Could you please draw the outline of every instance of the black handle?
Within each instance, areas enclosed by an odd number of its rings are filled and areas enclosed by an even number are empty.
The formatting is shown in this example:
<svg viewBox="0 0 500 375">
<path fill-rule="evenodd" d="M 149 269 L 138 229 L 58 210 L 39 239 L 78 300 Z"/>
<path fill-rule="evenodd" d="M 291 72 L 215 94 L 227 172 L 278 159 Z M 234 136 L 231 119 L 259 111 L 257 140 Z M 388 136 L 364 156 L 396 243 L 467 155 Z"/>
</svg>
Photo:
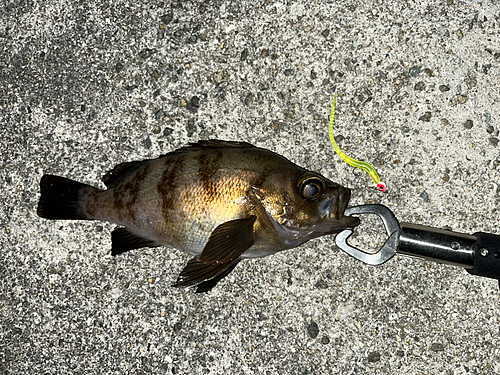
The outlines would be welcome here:
<svg viewBox="0 0 500 375">
<path fill-rule="evenodd" d="M 400 239 L 397 250 L 398 253 L 422 258 L 441 263 L 459 266 L 464 268 L 471 274 L 500 280 L 500 236 L 486 233 L 479 232 L 471 235 L 414 224 L 401 223 L 401 228 Z"/>
<path fill-rule="evenodd" d="M 477 239 L 475 236 L 465 234 L 421 225 L 405 223 L 401 223 L 400 241 L 397 250 L 398 253 L 418 257 L 437 262 L 447 264 L 458 266 L 465 268 L 473 268 L 475 264 L 474 257 L 474 249 Z"/>
<path fill-rule="evenodd" d="M 471 274 L 500 280 L 500 236 L 486 233 L 479 232 L 474 234 L 477 239 L 474 249 L 474 257 L 475 263 L 473 268 L 466 270 Z"/>
</svg>

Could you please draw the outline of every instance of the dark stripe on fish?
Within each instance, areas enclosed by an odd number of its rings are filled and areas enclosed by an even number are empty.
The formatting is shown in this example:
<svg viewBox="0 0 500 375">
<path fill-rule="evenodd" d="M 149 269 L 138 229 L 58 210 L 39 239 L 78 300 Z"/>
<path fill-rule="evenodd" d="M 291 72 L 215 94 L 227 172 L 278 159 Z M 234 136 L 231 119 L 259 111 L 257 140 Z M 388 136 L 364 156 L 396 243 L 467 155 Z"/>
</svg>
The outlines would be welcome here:
<svg viewBox="0 0 500 375">
<path fill-rule="evenodd" d="M 220 164 L 222 160 L 222 151 L 218 150 L 218 151 L 208 155 L 205 153 L 200 153 L 197 159 L 199 167 L 198 168 L 198 176 L 202 182 L 203 187 L 208 196 L 212 197 L 215 190 L 216 179 L 214 177 L 217 172 L 220 168 Z"/>
<path fill-rule="evenodd" d="M 148 160 L 144 165 L 141 170 L 125 183 L 114 188 L 113 191 L 113 206 L 116 210 L 120 219 L 124 218 L 128 215 L 128 220 L 135 221 L 136 218 L 134 206 L 140 193 L 143 184 L 147 176 L 150 172 L 151 164 Z"/>
<path fill-rule="evenodd" d="M 174 196 L 173 192 L 176 187 L 176 178 L 182 171 L 185 158 L 183 156 L 179 156 L 173 163 L 169 157 L 165 161 L 166 165 L 162 176 L 158 184 L 157 189 L 159 196 L 162 201 L 162 209 L 163 217 L 166 223 L 169 223 L 169 218 L 172 211 L 174 210 L 176 201 L 177 201 L 178 197 Z"/>
<path fill-rule="evenodd" d="M 133 221 L 135 221 L 135 213 L 134 206 L 139 195 L 141 190 L 142 185 L 150 172 L 151 168 L 151 163 L 147 161 L 147 163 L 140 172 L 137 173 L 133 180 L 126 183 L 124 187 L 128 194 L 129 198 L 128 202 L 126 203 L 126 207 L 130 216 Z"/>
<path fill-rule="evenodd" d="M 123 199 L 124 199 L 123 187 L 119 188 L 114 188 L 113 191 L 113 207 L 118 216 L 118 217 L 121 221 L 123 218 L 123 211 L 124 203 Z"/>
<path fill-rule="evenodd" d="M 91 190 L 86 194 L 85 199 L 85 210 L 87 215 L 91 218 L 95 218 L 95 216 L 98 210 L 97 201 L 98 203 L 98 195 L 101 191 L 96 189 L 95 190 Z"/>
</svg>

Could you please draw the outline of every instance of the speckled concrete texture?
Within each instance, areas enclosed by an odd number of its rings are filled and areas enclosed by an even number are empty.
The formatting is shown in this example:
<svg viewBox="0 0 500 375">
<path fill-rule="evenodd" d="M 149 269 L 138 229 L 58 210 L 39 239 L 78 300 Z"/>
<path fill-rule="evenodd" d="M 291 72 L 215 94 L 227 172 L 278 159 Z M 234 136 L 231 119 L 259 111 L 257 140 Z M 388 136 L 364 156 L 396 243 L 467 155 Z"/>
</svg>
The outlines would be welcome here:
<svg viewBox="0 0 500 375">
<path fill-rule="evenodd" d="M 496 0 L 474 1 L 247 1 L 40 1 L 6 0 L 0 6 L 0 140 L 1 144 L 0 193 L 0 373 L 11 374 L 500 374 L 500 310 L 498 282 L 473 276 L 459 268 L 398 256 L 379 268 L 365 265 L 336 249 L 333 237 L 325 237 L 271 257 L 243 262 L 208 295 L 170 287 L 188 259 L 181 251 L 169 248 L 141 249 L 113 258 L 110 254 L 110 224 L 98 222 L 52 221 L 37 218 L 38 184 L 43 173 L 57 174 L 102 187 L 101 175 L 120 162 L 156 157 L 195 140 L 215 138 L 246 141 L 276 152 L 309 169 L 315 170 L 353 190 L 352 204 L 381 203 L 391 208 L 400 220 L 469 233 L 482 231 L 500 234 L 500 3 Z M 335 91 L 338 95 L 335 130 L 341 148 L 350 156 L 373 163 L 389 190 L 379 193 L 365 172 L 351 168 L 338 158 L 328 140 L 328 115 Z M 366 225 L 359 239 L 367 244 L 377 241 L 376 231 Z"/>
</svg>

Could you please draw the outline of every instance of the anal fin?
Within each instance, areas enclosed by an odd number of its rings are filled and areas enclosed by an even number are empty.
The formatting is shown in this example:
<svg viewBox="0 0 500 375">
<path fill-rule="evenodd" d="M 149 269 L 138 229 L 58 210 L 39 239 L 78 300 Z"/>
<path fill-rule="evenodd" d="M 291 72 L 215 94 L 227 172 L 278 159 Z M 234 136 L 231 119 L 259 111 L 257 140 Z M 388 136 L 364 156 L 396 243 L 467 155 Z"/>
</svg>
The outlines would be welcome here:
<svg viewBox="0 0 500 375">
<path fill-rule="evenodd" d="M 131 233 L 128 229 L 124 228 L 117 228 L 111 232 L 112 238 L 112 248 L 111 253 L 113 256 L 121 254 L 127 251 L 144 247 L 155 247 L 160 246 L 156 242 Z"/>
</svg>

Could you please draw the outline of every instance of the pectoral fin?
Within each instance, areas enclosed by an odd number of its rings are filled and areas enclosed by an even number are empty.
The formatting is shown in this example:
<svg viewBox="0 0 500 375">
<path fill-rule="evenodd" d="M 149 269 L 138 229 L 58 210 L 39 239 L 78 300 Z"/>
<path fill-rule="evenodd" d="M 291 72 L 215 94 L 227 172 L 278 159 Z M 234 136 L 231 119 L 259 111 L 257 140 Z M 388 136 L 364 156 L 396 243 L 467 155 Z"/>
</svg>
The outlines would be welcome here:
<svg viewBox="0 0 500 375">
<path fill-rule="evenodd" d="M 230 273 L 241 260 L 241 255 L 254 244 L 253 224 L 257 218 L 253 215 L 246 219 L 239 219 L 227 222 L 220 225 L 216 228 L 210 237 L 201 255 L 197 258 L 190 260 L 179 276 L 174 286 L 179 287 L 198 285 L 197 292 L 207 292 L 213 288 L 219 281 Z"/>
<path fill-rule="evenodd" d="M 257 217 L 253 215 L 245 219 L 239 219 L 226 222 L 220 225 L 213 231 L 198 260 L 202 262 L 226 262 L 236 258 L 253 245 L 254 241 L 253 226 Z"/>
<path fill-rule="evenodd" d="M 177 282 L 172 286 L 179 287 L 186 287 L 196 285 L 198 285 L 196 292 L 209 292 L 219 281 L 230 273 L 242 259 L 238 258 L 226 263 L 213 263 L 201 262 L 197 259 L 191 259 L 178 277 Z"/>
<path fill-rule="evenodd" d="M 210 291 L 213 287 L 215 287 L 218 282 L 229 274 L 237 265 L 240 261 L 242 259 L 238 258 L 228 263 L 226 267 L 215 277 L 199 284 L 198 284 L 196 292 L 198 293 L 202 293 Z"/>
</svg>

